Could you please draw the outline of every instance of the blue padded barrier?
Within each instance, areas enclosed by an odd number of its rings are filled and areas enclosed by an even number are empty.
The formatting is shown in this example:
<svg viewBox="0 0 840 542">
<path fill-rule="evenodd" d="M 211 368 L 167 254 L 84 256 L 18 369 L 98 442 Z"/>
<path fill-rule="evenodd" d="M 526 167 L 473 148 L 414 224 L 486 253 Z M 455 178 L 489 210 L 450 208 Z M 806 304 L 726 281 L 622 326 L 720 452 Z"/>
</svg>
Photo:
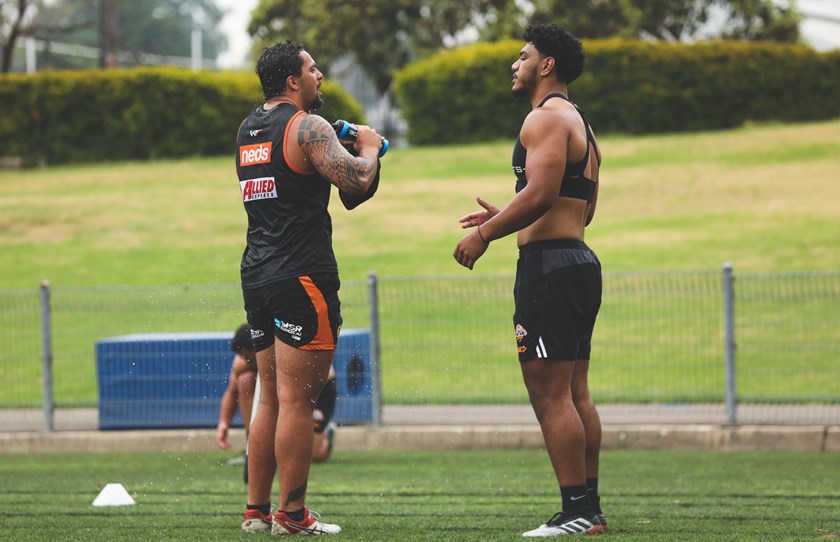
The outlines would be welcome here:
<svg viewBox="0 0 840 542">
<path fill-rule="evenodd" d="M 227 386 L 233 354 L 228 347 L 233 333 L 172 333 L 168 334 L 136 334 L 99 340 L 96 344 L 96 356 L 99 391 L 99 428 L 103 430 L 162 428 L 213 428 L 218 420 L 219 402 Z M 340 424 L 366 423 L 372 421 L 371 391 L 372 387 L 369 350 L 370 331 L 360 329 L 344 329 L 341 333 L 334 360 L 337 376 L 338 396 L 333 420 Z M 242 426 L 238 413 L 232 425 Z"/>
<path fill-rule="evenodd" d="M 333 420 L 338 424 L 361 424 L 373 422 L 373 403 L 372 399 L 373 379 L 370 355 L 370 331 L 366 329 L 342 329 L 339 338 L 333 363 L 336 373 L 336 379 L 338 394 Z"/>
<path fill-rule="evenodd" d="M 169 334 L 137 334 L 99 340 L 96 344 L 97 369 L 99 388 L 99 429 L 178 428 L 198 428 L 215 427 L 218 417 L 220 400 L 226 388 L 233 356 L 229 346 L 233 333 L 173 333 Z"/>
</svg>

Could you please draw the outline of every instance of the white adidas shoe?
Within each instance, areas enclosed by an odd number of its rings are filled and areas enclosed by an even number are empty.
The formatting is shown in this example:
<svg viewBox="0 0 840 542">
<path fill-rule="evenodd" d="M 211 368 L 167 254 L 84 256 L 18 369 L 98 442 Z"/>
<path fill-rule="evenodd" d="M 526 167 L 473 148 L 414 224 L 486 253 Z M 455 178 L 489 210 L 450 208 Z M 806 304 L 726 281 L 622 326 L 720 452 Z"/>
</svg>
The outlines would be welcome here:
<svg viewBox="0 0 840 542">
<path fill-rule="evenodd" d="M 601 531 L 599 519 L 595 516 L 591 516 L 580 513 L 556 513 L 549 521 L 535 529 L 523 533 L 522 537 L 548 537 L 585 534 L 590 535 L 598 534 Z"/>
</svg>

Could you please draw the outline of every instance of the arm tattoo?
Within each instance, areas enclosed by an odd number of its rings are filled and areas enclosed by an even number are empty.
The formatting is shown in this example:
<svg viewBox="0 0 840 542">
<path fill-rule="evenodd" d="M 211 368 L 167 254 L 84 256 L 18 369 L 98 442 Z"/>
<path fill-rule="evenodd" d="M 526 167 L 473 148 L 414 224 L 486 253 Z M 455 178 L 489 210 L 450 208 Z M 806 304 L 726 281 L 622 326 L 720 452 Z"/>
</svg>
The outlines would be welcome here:
<svg viewBox="0 0 840 542">
<path fill-rule="evenodd" d="M 317 171 L 341 190 L 351 194 L 359 194 L 364 192 L 376 172 L 377 162 L 368 158 L 354 157 L 347 152 L 339 142 L 332 127 L 322 118 L 314 115 L 307 115 L 302 119 L 298 132 L 298 144 L 304 151 Z"/>
</svg>

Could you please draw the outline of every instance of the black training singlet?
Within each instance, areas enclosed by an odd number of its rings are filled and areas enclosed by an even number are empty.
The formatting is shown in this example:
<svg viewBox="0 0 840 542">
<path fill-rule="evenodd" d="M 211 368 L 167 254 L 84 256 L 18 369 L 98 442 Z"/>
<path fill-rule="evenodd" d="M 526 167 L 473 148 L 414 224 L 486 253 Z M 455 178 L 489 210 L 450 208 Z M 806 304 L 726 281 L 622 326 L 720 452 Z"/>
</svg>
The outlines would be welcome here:
<svg viewBox="0 0 840 542">
<path fill-rule="evenodd" d="M 590 126 L 582 111 L 565 96 L 558 93 L 553 93 L 546 96 L 537 107 L 542 107 L 549 98 L 560 97 L 573 105 L 580 115 L 584 123 L 586 132 L 586 151 L 583 159 L 575 163 L 567 163 L 563 176 L 559 196 L 580 199 L 591 203 L 594 194 L 596 183 L 582 174 L 588 164 L 590 153 L 590 146 L 594 146 L 596 153 L 598 152 Z M 522 145 L 519 137 L 517 137 L 512 156 L 512 168 L 517 179 L 516 186 L 516 193 L 520 192 L 527 184 L 526 170 L 525 170 L 527 151 Z M 597 158 L 600 166 L 600 154 Z"/>
<path fill-rule="evenodd" d="M 332 224 L 328 210 L 331 188 L 331 183 L 319 174 L 304 174 L 293 169 L 287 162 L 284 155 L 286 130 L 295 116 L 302 113 L 294 105 L 282 103 L 269 110 L 258 107 L 241 124 L 238 135 L 236 165 L 244 207 L 248 215 L 247 244 L 241 260 L 242 288 L 252 289 L 280 280 L 322 272 L 337 273 L 337 266 L 332 247 Z"/>
</svg>

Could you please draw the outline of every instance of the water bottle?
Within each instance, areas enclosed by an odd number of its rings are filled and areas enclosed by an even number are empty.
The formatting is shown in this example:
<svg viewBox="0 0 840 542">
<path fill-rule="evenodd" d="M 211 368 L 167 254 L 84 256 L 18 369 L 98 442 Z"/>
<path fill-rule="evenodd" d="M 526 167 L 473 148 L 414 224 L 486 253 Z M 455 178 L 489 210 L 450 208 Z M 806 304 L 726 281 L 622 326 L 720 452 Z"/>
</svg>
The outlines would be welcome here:
<svg viewBox="0 0 840 542">
<path fill-rule="evenodd" d="M 350 122 L 340 119 L 335 121 L 332 125 L 338 138 L 347 141 L 355 142 L 358 134 L 358 127 Z M 383 138 L 382 146 L 379 152 L 379 158 L 385 155 L 389 147 L 389 141 Z"/>
</svg>

